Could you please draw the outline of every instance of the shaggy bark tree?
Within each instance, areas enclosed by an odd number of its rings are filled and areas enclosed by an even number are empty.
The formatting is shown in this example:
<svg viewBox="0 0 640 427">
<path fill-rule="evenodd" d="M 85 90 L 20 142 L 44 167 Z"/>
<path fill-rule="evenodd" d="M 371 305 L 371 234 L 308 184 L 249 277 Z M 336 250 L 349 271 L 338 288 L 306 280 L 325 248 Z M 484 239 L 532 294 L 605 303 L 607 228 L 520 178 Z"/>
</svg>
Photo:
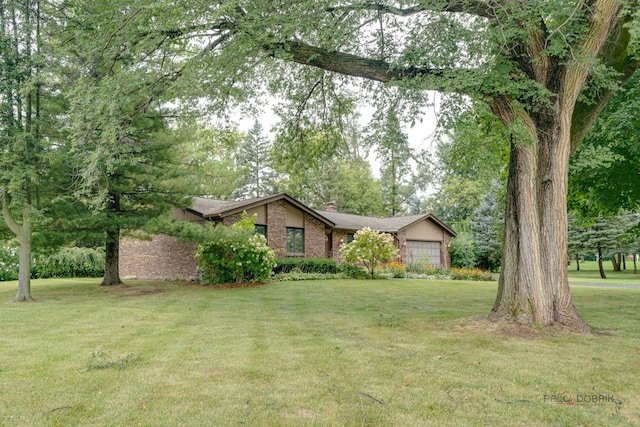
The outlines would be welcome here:
<svg viewBox="0 0 640 427">
<path fill-rule="evenodd" d="M 638 69 L 638 58 L 632 50 L 638 23 L 637 1 L 593 0 L 570 3 L 555 1 L 470 1 L 416 2 L 415 6 L 404 7 L 405 2 L 344 2 L 337 6 L 309 2 L 284 10 L 273 4 L 264 22 L 266 11 L 250 10 L 239 5 L 234 10 L 232 33 L 253 36 L 270 55 L 307 66 L 397 86 L 406 91 L 436 90 L 457 93 L 483 99 L 502 123 L 512 131 L 512 138 L 505 214 L 503 259 L 498 292 L 490 317 L 544 325 L 560 325 L 581 332 L 590 331 L 572 303 L 567 276 L 567 190 L 569 157 L 617 87 Z M 260 22 L 260 36 L 256 30 L 256 22 Z M 366 25 L 373 22 L 377 28 Z"/>
</svg>

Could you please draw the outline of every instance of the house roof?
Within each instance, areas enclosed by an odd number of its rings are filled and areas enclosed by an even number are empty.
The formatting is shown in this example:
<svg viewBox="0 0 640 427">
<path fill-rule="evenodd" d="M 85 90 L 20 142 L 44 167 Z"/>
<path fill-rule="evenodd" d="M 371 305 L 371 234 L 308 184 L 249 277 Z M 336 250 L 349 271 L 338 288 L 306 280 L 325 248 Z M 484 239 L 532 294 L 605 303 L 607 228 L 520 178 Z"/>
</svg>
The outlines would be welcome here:
<svg viewBox="0 0 640 427">
<path fill-rule="evenodd" d="M 422 214 L 407 216 L 400 216 L 384 218 L 362 216 L 358 215 L 324 211 L 317 211 L 323 216 L 329 219 L 335 224 L 334 228 L 346 230 L 359 230 L 366 227 L 383 232 L 392 233 L 396 233 L 405 229 L 423 220 L 428 220 L 434 223 L 454 237 L 456 233 L 437 218 L 431 214 Z"/>
<path fill-rule="evenodd" d="M 194 204 L 187 210 L 207 219 L 219 219 L 279 200 L 283 200 L 314 217 L 330 227 L 336 226 L 333 222 L 316 211 L 287 195 L 282 193 L 275 195 L 267 196 L 237 201 L 221 200 L 205 198 L 194 198 Z"/>
</svg>

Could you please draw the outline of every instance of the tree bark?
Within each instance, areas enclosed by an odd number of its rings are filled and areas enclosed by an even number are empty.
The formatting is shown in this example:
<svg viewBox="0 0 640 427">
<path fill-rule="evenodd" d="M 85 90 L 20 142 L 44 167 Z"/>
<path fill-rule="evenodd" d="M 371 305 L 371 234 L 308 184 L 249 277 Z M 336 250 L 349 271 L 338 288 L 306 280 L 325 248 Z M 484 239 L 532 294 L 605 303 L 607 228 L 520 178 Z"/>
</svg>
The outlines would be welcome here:
<svg viewBox="0 0 640 427">
<path fill-rule="evenodd" d="M 598 262 L 600 277 L 603 279 L 607 279 L 603 266 L 602 257 L 602 249 L 598 244 Z"/>
<path fill-rule="evenodd" d="M 19 302 L 28 302 L 33 301 L 30 292 L 31 259 L 32 237 L 31 212 L 31 207 L 27 205 L 23 207 L 22 224 L 18 223 L 14 218 L 9 209 L 9 196 L 5 193 L 2 198 L 2 213 L 4 221 L 10 230 L 15 234 L 18 239 L 19 245 L 19 258 L 18 289 L 14 301 Z"/>
<path fill-rule="evenodd" d="M 492 111 L 508 125 L 517 121 L 524 124 L 530 135 L 532 141 L 512 141 L 506 199 L 502 270 L 500 275 L 497 297 L 489 317 L 494 320 L 515 320 L 521 323 L 533 323 L 545 326 L 557 325 L 580 332 L 589 332 L 589 327 L 580 316 L 572 303 L 568 282 L 568 254 L 567 250 L 568 234 L 567 200 L 568 166 L 570 151 L 569 124 L 570 110 L 549 115 L 544 114 L 534 117 L 512 105 L 507 99 L 492 103 Z"/>
<path fill-rule="evenodd" d="M 120 228 L 117 217 L 120 212 L 120 195 L 117 193 L 109 193 L 109 204 L 108 209 L 110 213 L 115 216 L 115 225 L 110 226 L 106 232 L 105 255 L 105 268 L 103 280 L 101 284 L 103 286 L 109 286 L 121 284 L 122 282 L 119 275 L 119 254 L 120 232 Z"/>
<path fill-rule="evenodd" d="M 102 286 L 108 286 L 121 284 L 122 282 L 119 275 L 119 237 L 120 231 L 119 226 L 106 232 L 107 236 L 105 248 L 105 268 L 103 280 L 101 283 Z"/>
<path fill-rule="evenodd" d="M 30 292 L 31 259 L 32 251 L 32 234 L 31 219 L 29 213 L 29 209 L 25 207 L 23 211 L 23 218 L 18 236 L 19 246 L 19 264 L 18 287 L 16 296 L 14 300 L 17 302 L 28 302 L 33 301 Z"/>
<path fill-rule="evenodd" d="M 618 259 L 616 258 L 617 254 L 613 254 L 612 256 L 611 254 L 611 260 L 614 272 L 619 272 L 620 270 L 620 264 Z"/>
</svg>

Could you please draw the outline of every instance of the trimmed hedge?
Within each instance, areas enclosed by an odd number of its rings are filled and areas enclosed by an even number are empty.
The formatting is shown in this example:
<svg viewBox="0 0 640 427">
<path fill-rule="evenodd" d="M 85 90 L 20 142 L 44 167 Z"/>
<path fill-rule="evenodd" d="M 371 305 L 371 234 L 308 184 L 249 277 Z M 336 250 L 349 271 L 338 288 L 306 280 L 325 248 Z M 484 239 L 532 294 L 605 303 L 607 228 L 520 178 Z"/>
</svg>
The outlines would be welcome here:
<svg viewBox="0 0 640 427">
<path fill-rule="evenodd" d="M 274 274 L 287 273 L 294 271 L 304 273 L 335 274 L 339 273 L 342 271 L 335 261 L 328 259 L 300 258 L 291 257 L 289 258 L 280 258 L 276 260 L 276 266 L 273 270 Z"/>
</svg>

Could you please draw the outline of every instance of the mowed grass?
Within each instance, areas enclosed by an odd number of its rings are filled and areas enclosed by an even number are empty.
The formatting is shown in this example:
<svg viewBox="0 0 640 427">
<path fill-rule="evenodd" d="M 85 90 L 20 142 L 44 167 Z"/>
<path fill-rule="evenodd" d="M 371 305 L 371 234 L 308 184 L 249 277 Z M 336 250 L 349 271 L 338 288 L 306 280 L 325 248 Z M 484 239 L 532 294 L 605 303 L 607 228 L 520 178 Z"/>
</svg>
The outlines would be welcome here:
<svg viewBox="0 0 640 427">
<path fill-rule="evenodd" d="M 237 426 L 361 426 L 511 426 L 640 425 L 640 290 L 573 286 L 574 303 L 596 333 L 589 335 L 489 323 L 480 318 L 492 308 L 497 284 L 488 282 L 408 280 L 286 282 L 241 289 L 220 289 L 166 282 L 131 282 L 129 287 L 108 289 L 98 286 L 98 280 L 69 279 L 34 281 L 32 292 L 38 302 L 27 304 L 12 303 L 16 282 L 0 283 L 0 426 Z M 87 369 L 98 349 L 124 365 L 100 369 Z M 552 395 L 573 397 L 565 404 L 550 401 Z M 593 403 L 598 392 L 615 397 Z"/>
<path fill-rule="evenodd" d="M 610 260 L 603 260 L 603 266 L 607 279 L 601 279 L 597 261 L 591 261 L 581 262 L 579 272 L 574 259 L 568 268 L 569 280 L 573 282 L 596 283 L 602 283 L 604 284 L 611 283 L 631 285 L 640 285 L 640 262 L 637 263 L 637 272 L 634 274 L 633 261 L 626 260 L 626 269 L 622 269 L 618 272 L 614 271 Z"/>
</svg>

